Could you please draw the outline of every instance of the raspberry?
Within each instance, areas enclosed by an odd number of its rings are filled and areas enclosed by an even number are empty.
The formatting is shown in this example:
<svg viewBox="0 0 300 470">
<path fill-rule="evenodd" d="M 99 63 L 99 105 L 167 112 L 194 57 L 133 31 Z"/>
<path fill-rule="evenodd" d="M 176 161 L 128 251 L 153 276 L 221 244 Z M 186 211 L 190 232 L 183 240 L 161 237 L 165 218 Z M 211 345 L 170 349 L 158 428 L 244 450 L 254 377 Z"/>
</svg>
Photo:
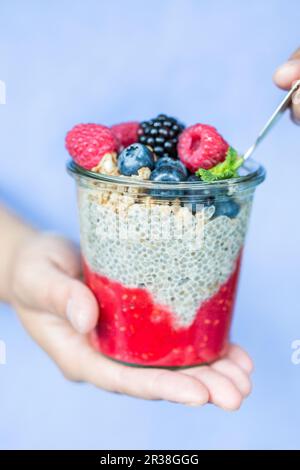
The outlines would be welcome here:
<svg viewBox="0 0 300 470">
<path fill-rule="evenodd" d="M 111 127 L 111 131 L 118 143 L 119 148 L 117 149 L 120 151 L 132 144 L 138 142 L 138 131 L 140 124 L 137 122 L 133 121 L 129 122 L 117 124 Z"/>
<path fill-rule="evenodd" d="M 226 155 L 229 145 L 217 131 L 215 128 L 209 125 L 201 124 L 196 124 L 184 130 L 180 136 L 177 147 L 179 157 L 189 170 L 193 172 L 197 171 L 199 168 L 208 169 L 225 160 Z"/>
<path fill-rule="evenodd" d="M 105 154 L 115 152 L 117 148 L 117 142 L 110 129 L 102 125 L 94 124 L 79 124 L 74 127 L 67 133 L 66 140 L 66 147 L 71 156 L 77 164 L 89 170 L 98 165 L 102 158 Z"/>
</svg>

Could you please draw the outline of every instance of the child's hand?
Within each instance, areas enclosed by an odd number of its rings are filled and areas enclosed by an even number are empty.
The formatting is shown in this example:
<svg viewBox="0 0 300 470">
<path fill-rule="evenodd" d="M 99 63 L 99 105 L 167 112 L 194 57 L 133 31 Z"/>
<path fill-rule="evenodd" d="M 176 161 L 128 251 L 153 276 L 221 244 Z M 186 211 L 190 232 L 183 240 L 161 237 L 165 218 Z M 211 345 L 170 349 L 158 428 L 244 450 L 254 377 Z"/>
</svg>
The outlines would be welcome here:
<svg viewBox="0 0 300 470">
<path fill-rule="evenodd" d="M 291 88 L 292 84 L 296 81 L 300 79 L 300 47 L 294 53 L 289 60 L 277 69 L 273 77 L 274 81 L 279 87 L 287 90 Z M 292 106 L 292 117 L 294 121 L 298 124 L 300 124 L 300 93 L 298 90 L 297 96 Z"/>
<path fill-rule="evenodd" d="M 32 337 L 50 356 L 57 364 L 68 379 L 89 382 L 103 389 L 146 399 L 162 399 L 185 404 L 202 405 L 209 402 L 228 410 L 238 409 L 245 397 L 249 394 L 251 387 L 249 376 L 252 370 L 252 361 L 244 351 L 236 346 L 230 346 L 227 356 L 210 366 L 200 366 L 178 371 L 129 367 L 113 362 L 92 349 L 85 334 L 92 330 L 96 324 L 98 316 L 98 309 L 96 301 L 92 293 L 80 280 L 80 259 L 77 251 L 72 244 L 57 236 L 43 234 L 31 236 L 20 249 L 13 268 L 11 301 L 18 313 L 23 324 Z"/>
</svg>

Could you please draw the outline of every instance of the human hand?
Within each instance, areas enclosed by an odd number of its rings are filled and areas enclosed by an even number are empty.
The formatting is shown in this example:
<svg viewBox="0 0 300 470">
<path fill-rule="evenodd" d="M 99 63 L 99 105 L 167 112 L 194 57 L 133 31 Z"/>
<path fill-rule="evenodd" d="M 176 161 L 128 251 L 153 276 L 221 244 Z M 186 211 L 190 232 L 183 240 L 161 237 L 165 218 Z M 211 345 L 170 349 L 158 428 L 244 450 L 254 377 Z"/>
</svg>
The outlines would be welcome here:
<svg viewBox="0 0 300 470">
<path fill-rule="evenodd" d="M 273 77 L 275 84 L 281 88 L 286 89 L 286 90 L 290 89 L 294 82 L 300 79 L 300 47 L 294 53 L 289 60 L 277 69 Z M 294 123 L 300 124 L 300 91 L 298 90 L 292 104 L 291 111 L 292 119 L 296 122 Z"/>
<path fill-rule="evenodd" d="M 34 234 L 19 248 L 12 271 L 12 282 L 11 301 L 26 329 L 32 337 L 48 354 L 57 364 L 67 379 L 88 382 L 102 389 L 146 399 L 161 399 L 191 405 L 201 405 L 212 403 L 226 410 L 235 410 L 239 408 L 243 400 L 250 392 L 251 386 L 249 377 L 252 370 L 252 361 L 239 346 L 230 345 L 226 356 L 209 366 L 200 366 L 175 371 L 153 368 L 136 368 L 118 364 L 95 351 L 90 345 L 87 334 L 95 327 L 98 317 L 97 303 L 92 293 L 80 280 L 80 257 L 75 247 L 69 242 L 60 237 L 47 234 Z"/>
</svg>

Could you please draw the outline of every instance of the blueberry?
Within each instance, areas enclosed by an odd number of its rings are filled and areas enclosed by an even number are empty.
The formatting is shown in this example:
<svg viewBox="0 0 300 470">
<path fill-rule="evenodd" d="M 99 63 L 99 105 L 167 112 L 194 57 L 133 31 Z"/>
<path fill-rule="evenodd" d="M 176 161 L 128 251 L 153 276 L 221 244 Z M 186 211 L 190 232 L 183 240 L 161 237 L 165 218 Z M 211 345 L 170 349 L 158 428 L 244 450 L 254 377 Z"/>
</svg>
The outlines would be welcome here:
<svg viewBox="0 0 300 470">
<path fill-rule="evenodd" d="M 164 166 L 171 166 L 178 169 L 183 172 L 186 177 L 188 176 L 188 171 L 184 164 L 179 160 L 175 160 L 168 156 L 165 156 L 161 158 L 156 162 L 155 169 L 158 169 Z"/>
<path fill-rule="evenodd" d="M 196 212 L 196 204 L 202 204 L 206 206 L 214 205 L 215 207 L 214 218 L 222 215 L 231 218 L 233 218 L 237 216 L 240 210 L 240 207 L 238 203 L 230 197 L 226 196 L 227 190 L 220 190 L 217 192 L 212 188 L 203 188 L 205 189 L 188 190 L 186 193 L 188 197 L 188 201 L 192 204 L 192 210 Z M 187 180 L 192 183 L 199 181 L 201 180 L 195 175 L 191 175 Z"/>
<path fill-rule="evenodd" d="M 240 210 L 240 206 L 239 205 L 236 201 L 231 198 L 223 198 L 223 200 L 221 200 L 216 203 L 214 217 L 217 217 L 222 215 L 231 218 L 235 218 L 238 214 Z"/>
<path fill-rule="evenodd" d="M 180 168 L 165 164 L 157 168 L 151 173 L 150 180 L 159 183 L 177 183 L 182 182 L 186 180 L 186 176 Z M 151 189 L 151 196 L 159 198 L 174 198 L 182 196 L 184 192 L 181 190 L 169 189 Z"/>
<path fill-rule="evenodd" d="M 182 169 L 172 166 L 174 165 L 168 164 L 161 164 L 160 166 L 155 168 L 155 169 L 151 174 L 150 178 L 152 181 L 161 182 L 171 182 L 173 183 L 185 181 L 187 179 L 186 176 L 182 170 Z M 165 159 L 168 157 L 164 157 Z M 175 160 L 174 163 L 176 163 Z"/>
<path fill-rule="evenodd" d="M 187 180 L 187 181 L 192 182 L 199 182 L 201 181 L 199 177 L 194 174 L 193 174 L 189 176 Z"/>
<path fill-rule="evenodd" d="M 129 176 L 137 174 L 139 169 L 143 167 L 147 167 L 154 170 L 154 157 L 152 153 L 147 146 L 137 143 L 129 146 L 123 150 L 119 156 L 118 161 L 118 166 L 119 170 L 122 175 Z"/>
</svg>

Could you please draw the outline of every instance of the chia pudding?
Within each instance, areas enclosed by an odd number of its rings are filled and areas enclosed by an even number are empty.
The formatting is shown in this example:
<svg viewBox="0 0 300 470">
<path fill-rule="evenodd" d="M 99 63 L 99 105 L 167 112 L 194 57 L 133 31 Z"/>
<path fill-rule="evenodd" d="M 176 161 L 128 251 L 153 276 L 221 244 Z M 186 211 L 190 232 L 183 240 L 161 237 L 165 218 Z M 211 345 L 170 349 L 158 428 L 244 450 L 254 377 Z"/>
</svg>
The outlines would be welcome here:
<svg viewBox="0 0 300 470">
<path fill-rule="evenodd" d="M 73 155 L 85 156 L 83 151 L 74 150 L 74 134 L 69 139 L 69 151 L 75 161 L 69 164 L 69 169 L 77 182 L 82 254 L 85 280 L 97 298 L 100 313 L 99 322 L 91 337 L 92 344 L 102 353 L 116 360 L 134 365 L 170 367 L 182 367 L 212 362 L 226 352 L 229 339 L 229 332 L 236 294 L 243 247 L 255 188 L 264 178 L 263 169 L 251 161 L 248 168 L 242 167 L 231 177 L 205 182 L 206 172 L 219 165 L 217 151 L 229 152 L 222 139 L 214 140 L 213 166 L 206 168 L 208 156 L 203 164 L 203 175 L 194 176 L 194 164 L 199 168 L 199 155 L 183 153 L 184 157 L 176 160 L 173 147 L 166 145 L 169 154 L 165 155 L 143 138 L 147 129 L 166 129 L 169 121 L 176 132 L 178 153 L 186 144 L 183 126 L 162 115 L 163 119 L 152 120 L 137 127 L 137 134 L 134 138 L 128 130 L 121 145 L 123 127 L 115 126 L 119 149 L 109 149 L 96 165 L 93 151 L 89 167 Z M 141 145 L 128 141 L 130 133 L 131 139 L 139 140 Z M 131 132 L 136 123 L 129 123 Z M 82 143 L 76 134 L 76 144 Z M 95 143 L 95 130 L 92 129 L 93 139 Z M 165 140 L 169 134 L 163 133 Z M 159 127 L 159 121 L 165 124 Z"/>
</svg>

